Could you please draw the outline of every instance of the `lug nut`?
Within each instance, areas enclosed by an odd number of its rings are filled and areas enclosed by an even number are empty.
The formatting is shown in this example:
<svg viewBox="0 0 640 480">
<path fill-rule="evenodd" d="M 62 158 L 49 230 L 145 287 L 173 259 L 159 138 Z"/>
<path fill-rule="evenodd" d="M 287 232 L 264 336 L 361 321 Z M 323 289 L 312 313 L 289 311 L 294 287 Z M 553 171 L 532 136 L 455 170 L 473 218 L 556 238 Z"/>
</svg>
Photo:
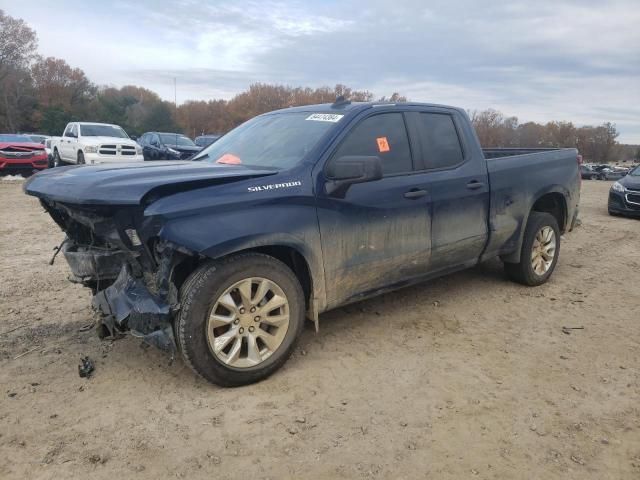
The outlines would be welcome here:
<svg viewBox="0 0 640 480">
<path fill-rule="evenodd" d="M 240 308 L 239 312 L 240 314 L 244 314 L 245 313 L 245 309 L 244 308 Z"/>
<path fill-rule="evenodd" d="M 253 306 L 250 310 L 251 313 L 254 313 L 256 310 L 255 306 L 254 308 Z"/>
<path fill-rule="evenodd" d="M 254 319 L 255 322 L 259 322 L 260 320 L 260 316 L 256 316 Z"/>
<path fill-rule="evenodd" d="M 240 327 L 239 332 L 241 334 L 245 333 L 244 332 L 244 328 L 242 327 Z"/>
<path fill-rule="evenodd" d="M 251 326 L 248 328 L 249 332 L 252 332 L 256 329 L 252 326 Z"/>
<path fill-rule="evenodd" d="M 239 319 L 235 319 L 233 323 L 237 325 L 239 323 Z"/>
</svg>

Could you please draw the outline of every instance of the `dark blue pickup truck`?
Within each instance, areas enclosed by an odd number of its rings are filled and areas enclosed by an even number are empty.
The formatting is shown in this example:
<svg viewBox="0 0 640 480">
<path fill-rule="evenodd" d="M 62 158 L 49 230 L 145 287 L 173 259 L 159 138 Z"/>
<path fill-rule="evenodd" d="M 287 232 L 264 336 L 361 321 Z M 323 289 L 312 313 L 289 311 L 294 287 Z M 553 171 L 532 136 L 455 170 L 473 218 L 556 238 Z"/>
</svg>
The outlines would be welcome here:
<svg viewBox="0 0 640 480">
<path fill-rule="evenodd" d="M 331 104 L 291 108 L 264 114 L 244 123 L 201 152 L 192 162 L 157 162 L 141 164 L 68 167 L 38 173 L 25 184 L 26 192 L 39 198 L 44 208 L 67 234 L 61 249 L 72 270 L 71 279 L 93 289 L 93 305 L 100 315 L 99 332 L 112 337 L 129 331 L 168 351 L 180 350 L 187 364 L 209 381 L 230 387 L 264 379 L 282 365 L 292 352 L 307 317 L 317 324 L 320 313 L 348 303 L 473 266 L 486 259 L 500 257 L 510 278 L 527 286 L 546 283 L 558 260 L 561 234 L 572 229 L 577 216 L 580 191 L 579 155 L 575 149 L 482 150 L 466 113 L 462 109 L 428 104 L 351 103 L 342 99 Z"/>
</svg>

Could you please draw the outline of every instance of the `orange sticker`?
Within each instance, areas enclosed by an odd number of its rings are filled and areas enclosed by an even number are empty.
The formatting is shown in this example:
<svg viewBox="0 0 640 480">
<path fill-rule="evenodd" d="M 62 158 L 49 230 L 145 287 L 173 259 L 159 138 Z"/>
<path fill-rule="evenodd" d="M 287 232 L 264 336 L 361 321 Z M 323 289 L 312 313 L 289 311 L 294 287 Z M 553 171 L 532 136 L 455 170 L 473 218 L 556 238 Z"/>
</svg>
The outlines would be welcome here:
<svg viewBox="0 0 640 480">
<path fill-rule="evenodd" d="M 240 158 L 232 154 L 227 153 L 227 154 L 222 155 L 216 162 L 216 163 L 221 164 L 230 164 L 234 165 L 237 164 L 241 164 L 242 162 Z"/>
<path fill-rule="evenodd" d="M 390 148 L 388 142 L 387 137 L 379 137 L 375 140 L 377 140 L 378 149 L 380 153 L 382 153 L 390 151 Z"/>
</svg>

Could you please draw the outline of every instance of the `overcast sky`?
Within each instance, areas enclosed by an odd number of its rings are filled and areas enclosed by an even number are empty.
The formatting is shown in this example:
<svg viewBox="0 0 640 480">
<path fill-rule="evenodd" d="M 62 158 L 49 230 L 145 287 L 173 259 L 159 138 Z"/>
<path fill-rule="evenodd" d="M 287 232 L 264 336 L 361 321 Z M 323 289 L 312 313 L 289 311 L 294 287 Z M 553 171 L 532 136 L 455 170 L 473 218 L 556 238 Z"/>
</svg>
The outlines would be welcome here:
<svg viewBox="0 0 640 480">
<path fill-rule="evenodd" d="M 314 87 L 342 83 L 356 89 L 367 89 L 379 96 L 399 91 L 411 100 L 450 104 L 470 109 L 494 108 L 525 121 L 571 120 L 580 125 L 616 122 L 622 143 L 640 143 L 640 0 L 511 1 L 453 0 L 398 0 L 310 1 L 302 2 L 174 0 L 30 1 L 0 0 L 0 6 L 10 15 L 23 18 L 38 32 L 40 54 L 59 57 L 84 70 L 94 83 L 120 86 L 131 83 L 149 88 L 173 101 L 173 77 L 177 78 L 177 100 L 229 98 L 257 81 Z"/>
</svg>

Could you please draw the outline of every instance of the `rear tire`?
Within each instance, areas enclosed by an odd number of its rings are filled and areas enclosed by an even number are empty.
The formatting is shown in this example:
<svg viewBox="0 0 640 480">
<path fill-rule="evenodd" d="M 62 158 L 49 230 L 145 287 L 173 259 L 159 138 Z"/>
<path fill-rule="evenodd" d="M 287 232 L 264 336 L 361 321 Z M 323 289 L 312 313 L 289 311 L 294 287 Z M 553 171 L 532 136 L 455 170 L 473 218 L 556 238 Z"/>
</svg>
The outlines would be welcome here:
<svg viewBox="0 0 640 480">
<path fill-rule="evenodd" d="M 520 259 L 520 263 L 504 263 L 505 271 L 511 280 L 529 286 L 537 286 L 547 282 L 554 270 L 557 263 L 560 251 L 560 234 L 558 224 L 555 218 L 551 214 L 540 212 L 531 212 L 527 224 L 524 235 Z"/>
<path fill-rule="evenodd" d="M 290 356 L 303 330 L 305 315 L 305 301 L 301 285 L 294 273 L 283 263 L 273 257 L 256 253 L 247 253 L 207 263 L 198 268 L 185 282 L 180 293 L 181 309 L 175 324 L 175 332 L 184 361 L 198 374 L 211 382 L 224 387 L 233 387 L 249 384 L 263 380 L 280 368 Z M 286 307 L 277 307 L 274 311 L 261 309 L 277 296 L 286 300 Z M 274 330 L 263 320 L 288 317 L 286 327 L 276 326 Z M 271 290 L 260 300 L 259 289 L 263 280 L 279 293 L 271 295 Z M 241 290 L 247 281 L 250 286 L 248 290 Z M 278 343 L 270 343 L 278 336 Z M 251 292 L 242 296 L 240 291 Z"/>
</svg>

